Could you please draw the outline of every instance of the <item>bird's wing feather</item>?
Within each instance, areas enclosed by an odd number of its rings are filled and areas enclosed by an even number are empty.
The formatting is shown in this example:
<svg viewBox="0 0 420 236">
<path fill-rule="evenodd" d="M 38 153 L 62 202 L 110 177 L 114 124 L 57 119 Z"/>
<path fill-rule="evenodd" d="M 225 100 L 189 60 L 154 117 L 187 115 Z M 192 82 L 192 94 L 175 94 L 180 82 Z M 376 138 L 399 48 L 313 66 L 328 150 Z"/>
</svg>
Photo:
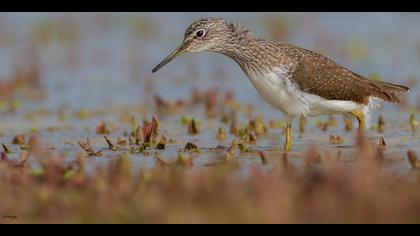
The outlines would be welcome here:
<svg viewBox="0 0 420 236">
<path fill-rule="evenodd" d="M 380 98 L 386 101 L 396 103 L 400 101 L 397 93 L 407 91 L 408 87 L 383 82 L 370 80 L 351 71 L 339 65 L 333 61 L 319 54 L 306 50 L 305 51 L 300 58 L 292 77 L 293 81 L 299 85 L 300 89 L 306 92 L 314 94 L 330 100 L 347 100 L 367 104 L 369 97 L 372 96 Z"/>
</svg>

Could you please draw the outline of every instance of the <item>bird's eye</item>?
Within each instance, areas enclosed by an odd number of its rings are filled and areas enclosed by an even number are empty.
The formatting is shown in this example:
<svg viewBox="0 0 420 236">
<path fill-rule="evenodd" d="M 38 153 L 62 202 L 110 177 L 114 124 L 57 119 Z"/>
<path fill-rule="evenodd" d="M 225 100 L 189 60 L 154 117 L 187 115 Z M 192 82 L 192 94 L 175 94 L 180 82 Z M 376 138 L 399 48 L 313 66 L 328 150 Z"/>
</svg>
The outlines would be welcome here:
<svg viewBox="0 0 420 236">
<path fill-rule="evenodd" d="M 197 31 L 195 35 L 196 35 L 197 38 L 202 38 L 204 36 L 205 32 L 203 29 L 201 29 Z"/>
</svg>

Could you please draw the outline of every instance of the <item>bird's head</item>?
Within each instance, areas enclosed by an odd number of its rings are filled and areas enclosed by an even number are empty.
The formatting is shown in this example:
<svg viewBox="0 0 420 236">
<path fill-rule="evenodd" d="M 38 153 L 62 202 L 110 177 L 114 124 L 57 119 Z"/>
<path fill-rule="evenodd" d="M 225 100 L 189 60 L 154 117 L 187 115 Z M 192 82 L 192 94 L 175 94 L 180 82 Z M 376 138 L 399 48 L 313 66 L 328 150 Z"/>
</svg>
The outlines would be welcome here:
<svg viewBox="0 0 420 236">
<path fill-rule="evenodd" d="M 186 29 L 183 41 L 180 46 L 176 49 L 152 70 L 155 72 L 181 54 L 185 52 L 195 52 L 208 51 L 223 52 L 232 42 L 232 40 L 236 39 L 240 36 L 248 35 L 248 30 L 228 22 L 220 18 L 203 18 L 194 22 Z"/>
</svg>

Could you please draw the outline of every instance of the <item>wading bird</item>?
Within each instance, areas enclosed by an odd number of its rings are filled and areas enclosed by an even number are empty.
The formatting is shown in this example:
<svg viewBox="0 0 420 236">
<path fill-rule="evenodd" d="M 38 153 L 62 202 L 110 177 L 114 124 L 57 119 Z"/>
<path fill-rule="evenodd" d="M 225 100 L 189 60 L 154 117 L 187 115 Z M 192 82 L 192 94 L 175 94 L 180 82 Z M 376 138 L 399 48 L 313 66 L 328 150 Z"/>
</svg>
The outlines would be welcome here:
<svg viewBox="0 0 420 236">
<path fill-rule="evenodd" d="M 284 113 L 286 121 L 285 143 L 284 149 L 289 151 L 292 147 L 291 127 L 293 118 L 299 116 L 313 116 L 335 114 L 351 115 L 357 118 L 359 125 L 359 131 L 363 134 L 364 126 L 370 112 L 378 106 L 378 99 L 393 103 L 401 102 L 400 95 L 409 90 L 409 87 L 378 81 L 370 80 L 342 66 L 328 58 L 312 51 L 295 46 L 286 42 L 274 42 L 253 37 L 247 29 L 219 18 L 204 18 L 192 23 L 186 30 L 182 44 L 153 69 L 153 73 L 184 52 L 193 52 L 210 51 L 223 54 L 233 59 L 242 69 L 262 97 L 270 104 Z"/>
</svg>

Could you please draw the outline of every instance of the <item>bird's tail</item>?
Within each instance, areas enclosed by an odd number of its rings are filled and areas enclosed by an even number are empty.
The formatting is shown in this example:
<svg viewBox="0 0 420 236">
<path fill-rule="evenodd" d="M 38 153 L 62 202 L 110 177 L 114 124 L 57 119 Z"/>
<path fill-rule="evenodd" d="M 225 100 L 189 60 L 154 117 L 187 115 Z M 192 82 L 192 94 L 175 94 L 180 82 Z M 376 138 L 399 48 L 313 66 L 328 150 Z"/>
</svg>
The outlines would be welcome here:
<svg viewBox="0 0 420 236">
<path fill-rule="evenodd" d="M 378 97 L 385 100 L 386 101 L 394 103 L 399 103 L 401 102 L 401 98 L 405 93 L 406 92 L 410 90 L 408 87 L 404 86 L 381 81 L 372 81 L 375 85 L 380 91 L 380 96 L 376 96 Z"/>
<path fill-rule="evenodd" d="M 408 87 L 401 85 L 394 84 L 386 82 L 381 82 L 382 86 L 392 95 L 394 101 L 398 103 L 401 102 L 401 96 L 405 94 L 406 92 L 410 90 Z"/>
</svg>

